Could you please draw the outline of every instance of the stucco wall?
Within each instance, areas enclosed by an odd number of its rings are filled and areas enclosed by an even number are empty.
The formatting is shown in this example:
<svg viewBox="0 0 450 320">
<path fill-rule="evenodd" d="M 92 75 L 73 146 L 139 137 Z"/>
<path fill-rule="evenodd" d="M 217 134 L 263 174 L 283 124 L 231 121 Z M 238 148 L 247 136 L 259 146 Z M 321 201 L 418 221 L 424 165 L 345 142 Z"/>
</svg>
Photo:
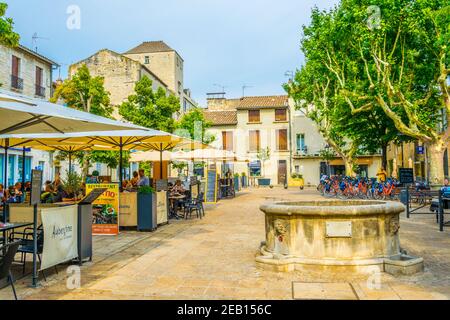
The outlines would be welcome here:
<svg viewBox="0 0 450 320">
<path fill-rule="evenodd" d="M 32 55 L 18 48 L 10 48 L 0 45 L 0 81 L 2 89 L 19 92 L 30 97 L 48 100 L 51 95 L 51 89 L 52 81 L 51 74 L 52 70 L 50 65 L 38 59 Z M 17 91 L 11 88 L 12 62 L 12 55 L 14 55 L 21 59 L 19 70 L 19 78 L 23 79 L 23 91 Z M 36 74 L 36 66 L 42 68 L 43 72 L 43 78 L 42 85 L 45 89 L 45 97 L 35 96 Z"/>
</svg>

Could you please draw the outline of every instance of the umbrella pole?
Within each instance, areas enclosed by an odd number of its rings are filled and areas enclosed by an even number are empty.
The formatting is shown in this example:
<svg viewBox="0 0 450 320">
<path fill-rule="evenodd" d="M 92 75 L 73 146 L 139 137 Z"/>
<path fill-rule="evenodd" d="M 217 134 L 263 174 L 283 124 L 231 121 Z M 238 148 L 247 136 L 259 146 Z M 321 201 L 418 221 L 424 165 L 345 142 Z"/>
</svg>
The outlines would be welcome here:
<svg viewBox="0 0 450 320">
<path fill-rule="evenodd" d="M 123 150 L 122 137 L 120 137 L 120 142 L 119 159 L 119 188 L 120 192 L 123 192 L 123 185 L 122 187 L 123 181 Z"/>
<path fill-rule="evenodd" d="M 9 138 L 7 138 L 6 140 L 5 138 L 4 155 L 4 184 L 5 190 L 8 189 L 8 176 L 7 178 L 8 172 L 8 154 L 9 142 Z"/>
<path fill-rule="evenodd" d="M 26 148 L 24 145 L 22 153 L 22 187 L 21 189 L 23 193 L 25 190 L 25 158 L 26 152 Z"/>
<path fill-rule="evenodd" d="M 163 179 L 163 147 L 161 142 L 160 147 L 160 179 Z"/>
<path fill-rule="evenodd" d="M 9 138 L 6 138 L 5 140 L 4 153 L 4 187 L 5 193 L 7 189 L 8 191 L 8 154 L 9 142 Z M 7 223 L 7 216 L 8 206 L 6 196 L 5 199 L 3 207 L 3 217 L 4 223 Z"/>
<path fill-rule="evenodd" d="M 69 151 L 68 153 L 69 167 L 69 171 L 68 169 L 69 174 L 71 173 L 72 169 L 72 151 Z"/>
</svg>

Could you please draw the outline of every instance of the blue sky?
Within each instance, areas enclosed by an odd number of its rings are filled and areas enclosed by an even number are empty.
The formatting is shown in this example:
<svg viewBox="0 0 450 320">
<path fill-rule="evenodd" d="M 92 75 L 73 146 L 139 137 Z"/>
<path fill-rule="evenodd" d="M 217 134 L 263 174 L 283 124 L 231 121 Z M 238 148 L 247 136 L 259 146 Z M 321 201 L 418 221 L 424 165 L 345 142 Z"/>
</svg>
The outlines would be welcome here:
<svg viewBox="0 0 450 320">
<path fill-rule="evenodd" d="M 85 58 L 104 47 L 119 52 L 123 52 L 145 41 L 162 40 L 179 52 L 185 61 L 185 87 L 190 88 L 195 99 L 204 107 L 207 92 L 222 91 L 215 84 L 226 86 L 227 97 L 241 97 L 243 84 L 253 87 L 246 89 L 246 95 L 260 95 L 283 94 L 282 83 L 286 81 L 285 72 L 299 67 L 303 60 L 299 46 L 302 25 L 308 23 L 311 8 L 316 5 L 320 8 L 332 7 L 338 0 L 155 0 L 15 0 L 6 2 L 10 5 L 6 15 L 15 20 L 15 29 L 21 36 L 21 44 L 32 48 L 32 37 L 35 32 L 42 38 L 37 41 L 38 51 L 61 64 L 61 77 L 66 77 L 68 65 Z M 69 5 L 77 5 L 81 10 L 81 28 L 77 30 L 70 30 L 65 26 L 69 16 L 66 12 Z"/>
</svg>

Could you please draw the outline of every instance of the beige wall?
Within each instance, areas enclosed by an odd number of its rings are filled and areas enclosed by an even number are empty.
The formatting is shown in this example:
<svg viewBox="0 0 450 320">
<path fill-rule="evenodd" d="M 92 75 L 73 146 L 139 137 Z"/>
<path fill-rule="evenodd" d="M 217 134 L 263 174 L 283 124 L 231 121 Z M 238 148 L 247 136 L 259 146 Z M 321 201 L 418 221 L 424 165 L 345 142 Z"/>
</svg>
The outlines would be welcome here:
<svg viewBox="0 0 450 320">
<path fill-rule="evenodd" d="M 0 83 L 2 84 L 1 88 L 12 91 L 17 91 L 11 88 L 12 62 L 12 56 L 14 55 L 21 59 L 21 63 L 19 69 L 19 78 L 23 78 L 23 91 L 18 91 L 18 92 L 31 97 L 44 99 L 47 100 L 51 97 L 52 79 L 51 74 L 52 70 L 49 64 L 18 48 L 10 48 L 0 45 Z M 43 80 L 42 85 L 45 89 L 45 97 L 35 96 L 36 74 L 36 66 L 37 66 L 43 69 Z"/>
<path fill-rule="evenodd" d="M 140 80 L 144 75 L 153 81 L 152 87 L 155 92 L 160 86 L 166 90 L 168 88 L 156 78 L 138 62 L 119 54 L 113 52 L 109 50 L 102 50 L 94 55 L 80 62 L 69 67 L 69 77 L 73 76 L 80 67 L 85 63 L 88 68 L 92 76 L 100 76 L 104 77 L 104 87 L 110 94 L 111 105 L 117 106 L 127 99 L 130 95 L 134 94 L 135 83 Z M 116 107 L 113 116 L 118 119 L 119 117 Z"/>
<path fill-rule="evenodd" d="M 165 52 L 150 53 L 130 54 L 124 54 L 129 58 L 140 62 L 140 63 L 148 68 L 167 85 L 169 89 L 175 93 L 178 97 L 183 96 L 184 83 L 183 82 L 183 61 L 179 55 L 174 51 L 169 51 Z M 149 64 L 145 64 L 145 57 L 149 55 Z M 178 85 L 179 81 L 181 84 L 181 89 Z"/>
<path fill-rule="evenodd" d="M 289 129 L 289 122 L 275 122 L 275 113 L 274 109 L 262 109 L 260 112 L 261 123 L 255 124 L 248 123 L 248 110 L 238 110 L 238 126 L 215 126 L 207 130 L 208 133 L 213 134 L 216 138 L 213 146 L 217 148 L 222 148 L 222 131 L 233 131 L 233 150 L 238 156 L 247 157 L 253 160 L 257 160 L 257 152 L 249 152 L 249 130 L 260 130 L 260 143 L 261 149 L 269 147 L 271 151 L 271 158 L 265 162 L 263 175 L 268 178 L 272 179 L 273 184 L 278 184 L 278 160 L 285 160 L 287 165 L 287 170 L 288 176 L 290 171 L 290 151 L 280 151 L 276 150 L 276 130 L 281 129 Z M 234 170 L 239 173 L 248 172 L 247 163 L 235 163 Z"/>
</svg>

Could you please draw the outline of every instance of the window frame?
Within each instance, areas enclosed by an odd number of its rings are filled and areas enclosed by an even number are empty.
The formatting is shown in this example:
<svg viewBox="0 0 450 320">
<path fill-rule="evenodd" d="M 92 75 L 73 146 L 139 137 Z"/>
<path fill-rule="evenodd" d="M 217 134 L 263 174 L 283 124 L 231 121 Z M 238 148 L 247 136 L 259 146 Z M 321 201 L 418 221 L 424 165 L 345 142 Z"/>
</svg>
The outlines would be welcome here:
<svg viewBox="0 0 450 320">
<path fill-rule="evenodd" d="M 249 130 L 249 152 L 259 152 L 261 149 L 261 139 L 260 130 Z M 253 134 L 255 135 L 256 140 L 256 144 L 254 147 L 256 148 L 252 148 L 253 146 Z"/>
<path fill-rule="evenodd" d="M 261 113 L 259 109 L 250 109 L 252 110 L 248 110 L 248 123 L 260 123 L 261 121 Z M 253 120 L 254 116 L 256 119 L 256 113 L 257 115 L 257 120 Z M 250 114 L 255 113 L 252 115 Z"/>
<path fill-rule="evenodd" d="M 276 132 L 276 143 L 277 151 L 287 151 L 289 150 L 288 141 L 288 130 L 284 128 L 285 129 L 277 129 Z M 282 146 L 281 144 L 281 140 L 282 142 L 281 136 L 281 132 L 285 133 L 284 134 L 284 142 Z"/>
<path fill-rule="evenodd" d="M 276 108 L 274 112 L 275 114 L 275 121 L 278 122 L 285 122 L 289 121 L 286 119 L 288 119 L 287 114 L 287 109 L 285 108 L 277 108 L 277 110 Z M 278 118 L 280 115 L 276 113 L 279 112 L 281 111 L 284 113 L 282 114 L 283 118 L 282 119 L 278 119 Z"/>
</svg>

